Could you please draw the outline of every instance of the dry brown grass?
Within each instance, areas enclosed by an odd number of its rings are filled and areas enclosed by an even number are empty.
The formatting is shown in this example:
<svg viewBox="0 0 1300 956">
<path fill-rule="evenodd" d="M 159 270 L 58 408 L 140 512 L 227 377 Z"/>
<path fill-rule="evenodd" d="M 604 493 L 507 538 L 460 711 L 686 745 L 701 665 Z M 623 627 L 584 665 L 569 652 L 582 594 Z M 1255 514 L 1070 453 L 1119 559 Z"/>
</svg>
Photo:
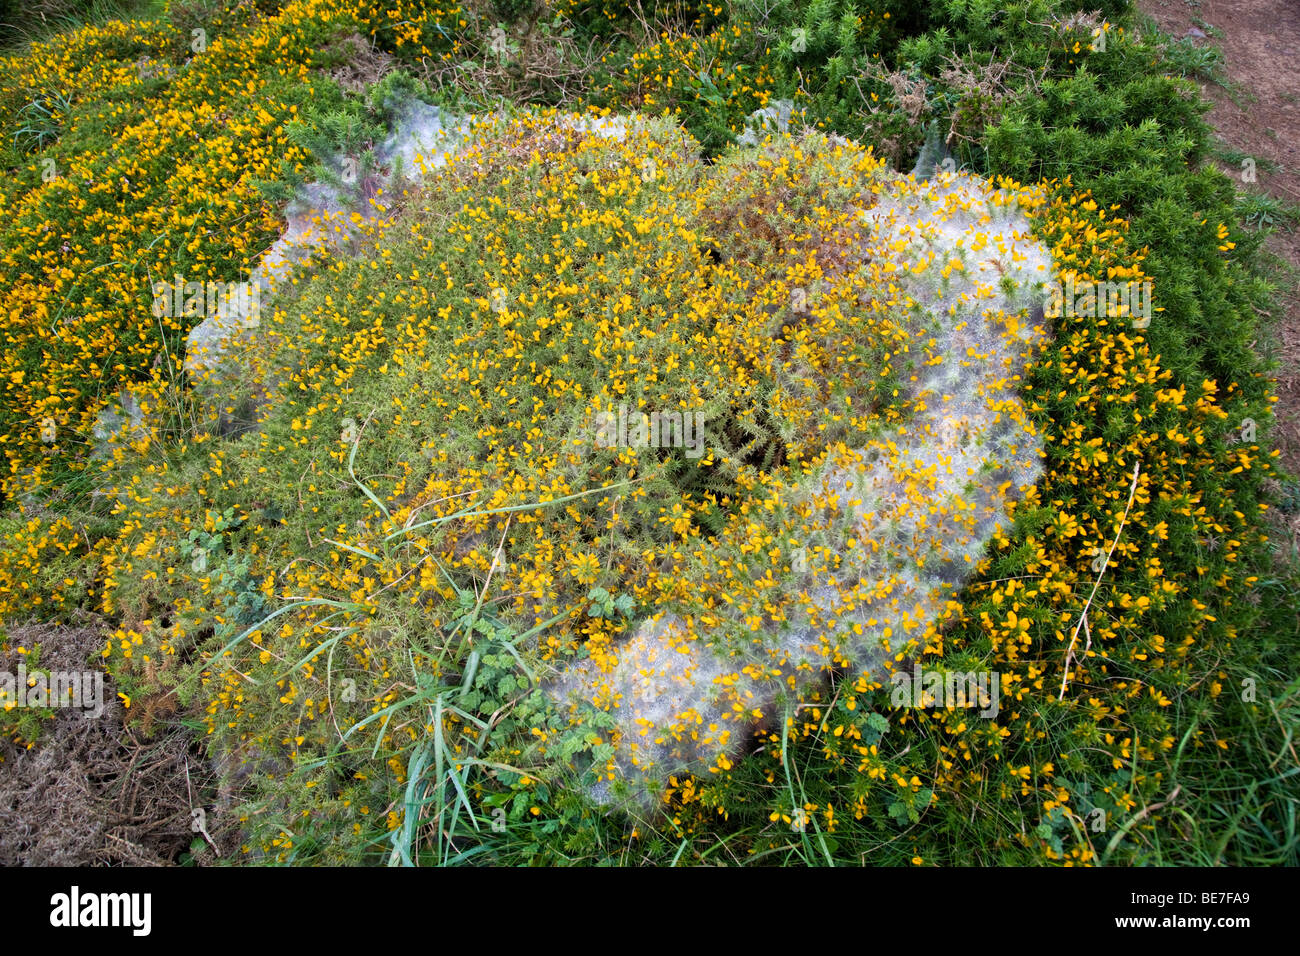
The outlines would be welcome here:
<svg viewBox="0 0 1300 956">
<path fill-rule="evenodd" d="M 227 801 L 217 796 L 215 774 L 194 743 L 192 732 L 158 711 L 146 723 L 134 719 L 138 704 L 127 710 L 118 699 L 113 681 L 104 677 L 105 710 L 99 718 L 88 718 L 75 709 L 61 709 L 46 725 L 37 745 L 29 749 L 8 739 L 0 742 L 0 866 L 120 865 L 155 866 L 174 865 L 196 839 L 205 840 L 194 827 L 193 809 L 202 808 L 204 828 L 211 839 L 195 857 L 201 863 L 237 852 L 238 828 Z M 40 648 L 40 667 L 50 670 L 86 670 L 103 646 L 102 629 L 91 620 L 81 626 L 29 625 L 11 629 L 0 653 L 0 669 L 13 672 L 19 659 L 18 648 Z"/>
</svg>

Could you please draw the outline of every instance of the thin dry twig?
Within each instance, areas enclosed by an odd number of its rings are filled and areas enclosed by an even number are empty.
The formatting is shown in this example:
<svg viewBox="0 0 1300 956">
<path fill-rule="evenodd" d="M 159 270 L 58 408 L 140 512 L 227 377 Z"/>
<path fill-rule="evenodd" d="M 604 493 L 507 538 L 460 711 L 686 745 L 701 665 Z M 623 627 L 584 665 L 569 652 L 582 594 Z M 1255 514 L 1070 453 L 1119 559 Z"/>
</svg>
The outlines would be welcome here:
<svg viewBox="0 0 1300 956">
<path fill-rule="evenodd" d="M 1061 687 L 1057 700 L 1062 700 L 1067 687 L 1070 670 L 1070 666 L 1080 630 L 1087 626 L 1087 614 L 1097 593 L 1102 579 L 1121 536 L 1135 496 L 1140 469 L 1140 460 L 1134 468 L 1127 504 L 1104 563 L 1098 573 L 1091 592 L 1075 627 L 1067 653 Z M 1088 647 L 1090 648 L 1090 631 L 1088 637 Z"/>
</svg>

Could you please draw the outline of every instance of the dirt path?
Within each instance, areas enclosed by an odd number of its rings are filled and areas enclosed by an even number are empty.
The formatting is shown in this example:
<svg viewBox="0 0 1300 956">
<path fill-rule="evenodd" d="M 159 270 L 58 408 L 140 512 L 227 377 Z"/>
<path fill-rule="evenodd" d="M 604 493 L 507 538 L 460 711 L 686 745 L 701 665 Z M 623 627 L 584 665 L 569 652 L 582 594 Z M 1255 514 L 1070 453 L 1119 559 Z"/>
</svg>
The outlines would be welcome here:
<svg viewBox="0 0 1300 956">
<path fill-rule="evenodd" d="M 1222 49 L 1227 84 L 1201 83 L 1204 95 L 1214 106 L 1207 117 L 1225 146 L 1255 159 L 1257 182 L 1243 185 L 1300 207 L 1300 0 L 1140 0 L 1138 7 L 1154 19 L 1164 33 L 1187 38 L 1198 45 L 1213 44 Z M 1276 278 L 1283 290 L 1277 328 L 1277 356 L 1283 366 L 1278 370 L 1278 427 L 1276 435 L 1284 466 L 1294 475 L 1300 474 L 1300 293 L 1296 270 L 1300 270 L 1300 228 L 1288 223 L 1269 239 L 1268 249 L 1291 265 L 1293 272 L 1280 272 Z M 1223 163 L 1224 170 L 1241 182 L 1244 168 Z"/>
</svg>

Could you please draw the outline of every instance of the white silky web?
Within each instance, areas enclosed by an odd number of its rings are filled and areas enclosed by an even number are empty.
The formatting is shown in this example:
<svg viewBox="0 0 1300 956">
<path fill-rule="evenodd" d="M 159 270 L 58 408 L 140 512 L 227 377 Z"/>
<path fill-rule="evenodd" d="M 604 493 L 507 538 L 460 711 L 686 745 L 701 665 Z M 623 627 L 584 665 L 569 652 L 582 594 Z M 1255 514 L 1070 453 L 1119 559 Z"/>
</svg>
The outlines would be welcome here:
<svg viewBox="0 0 1300 956">
<path fill-rule="evenodd" d="M 1041 444 L 1017 394 L 1019 377 L 1033 345 L 1046 333 L 1030 316 L 1039 316 L 1051 261 L 1015 197 L 971 176 L 948 173 L 926 183 L 897 177 L 871 209 L 863 210 L 862 260 L 882 264 L 887 280 L 875 294 L 909 315 L 907 323 L 929 347 L 916 358 L 906 397 L 917 410 L 907 422 L 862 448 L 832 451 L 820 472 L 788 490 L 789 505 L 816 519 L 800 553 L 836 554 L 836 561 L 815 560 L 802 572 L 798 560 L 773 570 L 773 577 L 787 594 L 802 593 L 805 613 L 752 634 L 737 620 L 719 620 L 704 629 L 669 609 L 641 622 L 614 652 L 618 663 L 606 671 L 590 659 L 573 665 L 547 690 L 577 724 L 599 711 L 613 719 L 615 755 L 589 792 L 600 802 L 644 798 L 676 772 L 705 772 L 720 759 L 735 759 L 758 720 L 772 717 L 790 692 L 823 683 L 832 669 L 870 673 L 883 680 L 906 641 L 923 639 L 974 571 L 992 535 L 1007 522 L 1006 505 L 1035 483 L 1041 472 Z"/>
</svg>

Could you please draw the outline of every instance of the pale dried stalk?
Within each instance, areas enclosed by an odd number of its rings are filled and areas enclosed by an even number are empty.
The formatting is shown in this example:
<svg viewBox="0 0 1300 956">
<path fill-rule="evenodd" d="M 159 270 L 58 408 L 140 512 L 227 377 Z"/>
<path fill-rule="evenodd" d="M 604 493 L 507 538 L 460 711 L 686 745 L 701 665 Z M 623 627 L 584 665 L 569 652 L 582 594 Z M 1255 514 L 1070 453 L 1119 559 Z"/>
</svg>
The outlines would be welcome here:
<svg viewBox="0 0 1300 956">
<path fill-rule="evenodd" d="M 1088 611 L 1097 593 L 1101 581 L 1117 546 L 1132 505 L 1135 495 L 1140 468 L 1140 461 L 1135 465 L 1127 504 L 1106 559 L 1094 582 L 1093 587 L 1074 630 L 1067 653 L 1063 677 L 1058 699 L 1062 701 L 1068 682 L 1070 665 L 1080 630 L 1085 627 Z M 1088 636 L 1090 645 L 1090 630 Z"/>
</svg>

